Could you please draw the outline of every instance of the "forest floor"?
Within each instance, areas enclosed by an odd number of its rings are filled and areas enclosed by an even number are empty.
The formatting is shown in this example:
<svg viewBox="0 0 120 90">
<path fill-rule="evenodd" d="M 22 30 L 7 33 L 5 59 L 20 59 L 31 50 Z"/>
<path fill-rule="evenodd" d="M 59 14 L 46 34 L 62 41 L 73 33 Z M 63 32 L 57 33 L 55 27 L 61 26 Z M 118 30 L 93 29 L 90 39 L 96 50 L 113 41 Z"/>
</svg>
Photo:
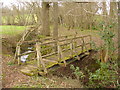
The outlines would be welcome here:
<svg viewBox="0 0 120 90">
<path fill-rule="evenodd" d="M 15 52 L 11 50 L 13 49 L 11 45 L 15 45 L 16 42 L 12 42 L 10 38 L 8 37 L 6 38 L 9 38 L 8 42 L 6 42 L 5 41 L 5 45 L 2 48 L 2 53 L 3 51 L 2 57 L 2 61 L 3 61 L 2 65 L 3 79 L 3 87 L 8 88 L 81 88 L 83 87 L 81 83 L 82 82 L 79 82 L 72 73 L 72 71 L 70 69 L 70 65 L 67 65 L 69 66 L 63 68 L 63 67 L 58 70 L 57 71 L 56 73 L 52 73 L 44 77 L 36 76 L 32 76 L 34 77 L 27 76 L 21 73 L 20 72 L 19 70 L 20 66 L 12 64 L 11 62 L 13 59 L 14 54 L 11 52 Z M 91 34 L 92 36 L 93 41 L 96 42 L 96 43 L 98 46 L 102 44 L 102 40 L 100 38 L 97 33 L 99 32 L 97 31 L 93 31 L 88 30 L 84 31 L 79 31 L 78 34 L 81 35 L 86 35 Z M 61 32 L 58 32 L 62 35 L 66 35 L 75 34 L 75 30 L 69 30 L 69 31 L 64 29 L 64 28 L 61 27 L 59 31 Z M 75 62 L 71 64 L 74 64 L 72 65 L 80 66 L 82 62 Z M 6 46 L 6 43 L 8 43 L 7 44 Z M 16 41 L 15 39 L 14 41 Z M 84 69 L 84 66 L 83 67 Z"/>
<path fill-rule="evenodd" d="M 54 75 L 50 74 L 49 75 L 44 77 L 38 76 L 32 76 L 34 77 L 27 76 L 21 73 L 20 74 L 19 68 L 20 68 L 19 66 L 10 64 L 10 61 L 13 60 L 13 57 L 9 55 L 10 56 L 3 56 L 2 58 L 3 62 L 2 66 L 4 67 L 2 69 L 3 73 L 3 87 L 8 88 L 80 88 L 82 87 L 79 81 L 75 79 L 70 78 L 62 77 L 58 75 Z"/>
</svg>

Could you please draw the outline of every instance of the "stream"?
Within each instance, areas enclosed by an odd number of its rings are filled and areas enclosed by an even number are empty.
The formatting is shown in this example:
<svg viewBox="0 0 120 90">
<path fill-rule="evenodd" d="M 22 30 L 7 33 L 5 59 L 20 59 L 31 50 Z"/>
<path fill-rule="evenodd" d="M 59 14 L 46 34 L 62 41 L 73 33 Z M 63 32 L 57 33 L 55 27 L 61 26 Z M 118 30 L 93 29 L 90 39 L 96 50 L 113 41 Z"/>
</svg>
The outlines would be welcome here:
<svg viewBox="0 0 120 90">
<path fill-rule="evenodd" d="M 20 57 L 21 62 L 25 63 L 26 62 L 29 55 L 24 55 Z M 32 48 L 34 47 L 28 47 L 28 51 L 24 52 L 25 53 L 32 52 Z"/>
</svg>

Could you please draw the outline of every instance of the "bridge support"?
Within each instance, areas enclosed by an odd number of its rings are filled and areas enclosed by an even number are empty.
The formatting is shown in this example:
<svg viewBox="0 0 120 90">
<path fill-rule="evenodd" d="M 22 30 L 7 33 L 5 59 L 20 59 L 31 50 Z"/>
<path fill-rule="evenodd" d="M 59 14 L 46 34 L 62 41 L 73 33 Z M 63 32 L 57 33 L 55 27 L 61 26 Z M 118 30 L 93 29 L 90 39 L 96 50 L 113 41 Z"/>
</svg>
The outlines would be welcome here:
<svg viewBox="0 0 120 90">
<path fill-rule="evenodd" d="M 43 69 L 46 74 L 47 72 L 47 70 L 44 63 L 42 59 L 42 56 L 40 50 L 41 52 L 41 46 L 40 42 L 37 42 L 36 45 L 37 58 L 37 64 L 38 68 L 40 68 L 40 64 L 41 64 Z"/>
<path fill-rule="evenodd" d="M 59 41 L 57 44 L 58 49 L 57 47 L 58 51 L 58 61 L 59 61 L 64 58 L 61 47 L 60 46 Z M 66 61 L 64 60 L 63 60 L 65 68 L 66 66 Z"/>
</svg>

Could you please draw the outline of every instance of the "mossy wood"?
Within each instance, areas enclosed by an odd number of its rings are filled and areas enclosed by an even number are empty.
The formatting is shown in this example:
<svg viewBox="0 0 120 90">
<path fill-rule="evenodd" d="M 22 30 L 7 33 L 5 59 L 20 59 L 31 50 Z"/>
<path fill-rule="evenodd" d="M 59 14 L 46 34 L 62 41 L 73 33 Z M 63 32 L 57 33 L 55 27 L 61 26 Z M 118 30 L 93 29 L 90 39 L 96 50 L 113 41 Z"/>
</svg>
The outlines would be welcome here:
<svg viewBox="0 0 120 90">
<path fill-rule="evenodd" d="M 28 60 L 27 63 L 27 65 L 32 65 L 33 67 L 37 67 L 36 72 L 38 72 L 42 74 L 44 74 L 49 73 L 47 72 L 51 70 L 47 70 L 55 65 L 62 66 L 66 66 L 68 63 L 67 59 L 68 60 L 75 57 L 78 59 L 76 60 L 80 60 L 80 54 L 88 51 L 92 48 L 91 45 L 91 35 L 81 36 L 69 35 L 71 36 L 61 36 L 61 39 L 59 36 L 57 40 L 52 38 L 50 38 L 44 39 L 46 38 L 39 40 L 35 40 L 37 41 L 36 44 L 34 46 L 36 49 L 34 51 L 25 53 L 20 53 L 20 47 L 22 44 L 22 43 L 18 45 L 17 50 L 17 51 L 16 55 L 15 55 L 18 61 L 17 61 L 20 66 L 21 63 L 20 58 L 22 55 L 26 55 L 34 53 L 36 54 L 36 59 L 35 57 L 33 61 Z M 25 72 L 25 68 L 24 70 L 21 70 L 24 74 L 32 71 L 28 70 L 26 71 L 28 72 Z M 34 41 L 29 41 L 27 42 L 35 43 Z M 85 40 L 85 38 L 89 37 L 88 38 L 90 39 Z M 28 41 L 23 41 L 23 43 L 24 43 Z M 55 47 L 57 47 L 56 51 L 55 48 Z M 31 74 L 29 75 L 33 75 L 35 74 Z"/>
</svg>

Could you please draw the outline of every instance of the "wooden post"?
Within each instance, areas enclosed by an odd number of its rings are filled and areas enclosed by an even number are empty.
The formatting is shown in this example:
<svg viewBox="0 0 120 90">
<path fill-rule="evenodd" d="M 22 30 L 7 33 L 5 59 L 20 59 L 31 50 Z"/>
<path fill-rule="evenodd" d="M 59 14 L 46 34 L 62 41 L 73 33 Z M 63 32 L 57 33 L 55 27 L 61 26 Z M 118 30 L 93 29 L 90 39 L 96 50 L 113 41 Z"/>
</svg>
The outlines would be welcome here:
<svg viewBox="0 0 120 90">
<path fill-rule="evenodd" d="M 71 56 L 73 56 L 73 40 L 72 38 L 70 45 L 71 52 Z"/>
<path fill-rule="evenodd" d="M 21 63 L 20 56 L 19 58 L 20 52 L 20 46 L 18 46 L 17 49 L 18 61 L 18 65 L 22 64 Z"/>
<path fill-rule="evenodd" d="M 59 42 L 58 44 L 57 42 L 57 46 L 58 54 L 58 61 L 62 60 L 61 59 L 60 48 Z"/>
<path fill-rule="evenodd" d="M 16 46 L 16 50 L 15 55 L 13 61 L 15 65 L 16 62 L 17 54 L 18 50 Z"/>
<path fill-rule="evenodd" d="M 75 39 L 73 39 L 73 52 L 75 52 L 76 54 L 75 47 L 76 43 Z M 76 35 L 74 35 L 74 38 L 77 38 L 76 37 Z"/>
<path fill-rule="evenodd" d="M 55 41 L 54 46 L 54 50 L 53 48 L 54 52 L 57 52 L 58 47 L 57 49 L 57 47 L 58 43 L 57 45 L 58 41 L 58 38 L 54 39 Z"/>
<path fill-rule="evenodd" d="M 81 38 L 83 42 L 82 45 L 82 53 L 84 50 L 84 38 L 82 36 Z"/>
<path fill-rule="evenodd" d="M 21 58 L 17 57 L 19 58 L 16 57 L 20 55 L 20 45 L 18 41 L 16 48 L 15 56 L 14 57 L 13 62 L 16 63 L 17 61 L 18 65 L 20 61 L 18 60 Z"/>
<path fill-rule="evenodd" d="M 80 60 L 80 56 L 79 58 L 77 51 L 76 52 L 75 42 L 76 43 L 74 38 L 73 43 L 75 44 L 71 45 L 73 46 L 73 51 L 76 55 L 78 60 Z M 75 37 L 76 37 L 76 36 L 75 35 Z"/>
<path fill-rule="evenodd" d="M 59 61 L 64 58 L 63 55 L 59 42 L 57 43 L 58 51 L 58 59 Z M 65 66 L 66 66 L 66 62 L 67 61 L 63 60 Z"/>
<path fill-rule="evenodd" d="M 90 34 L 90 49 L 92 49 L 92 42 L 91 44 L 92 40 L 92 36 Z"/>
<path fill-rule="evenodd" d="M 20 44 L 21 46 L 22 44 L 26 37 L 27 38 L 28 35 L 30 35 L 28 34 L 34 30 L 33 28 L 33 30 L 29 31 L 31 30 L 25 30 L 25 31 L 22 37 L 18 43 L 17 43 L 15 55 L 13 61 L 15 64 L 17 62 L 17 58 L 18 54 L 20 54 Z M 19 61 L 18 63 L 20 63 Z M 19 53 L 18 53 L 18 52 L 19 52 Z"/>
<path fill-rule="evenodd" d="M 37 65 L 39 69 L 41 63 L 45 73 L 47 73 L 47 68 L 46 70 L 45 65 L 42 59 L 42 56 L 40 50 L 41 52 L 41 45 L 38 41 L 36 44 L 37 59 Z"/>
<path fill-rule="evenodd" d="M 83 47 L 83 51 L 85 47 L 86 51 L 87 49 L 86 44 L 84 40 L 84 37 L 82 37 L 83 45 L 82 44 Z"/>
</svg>

